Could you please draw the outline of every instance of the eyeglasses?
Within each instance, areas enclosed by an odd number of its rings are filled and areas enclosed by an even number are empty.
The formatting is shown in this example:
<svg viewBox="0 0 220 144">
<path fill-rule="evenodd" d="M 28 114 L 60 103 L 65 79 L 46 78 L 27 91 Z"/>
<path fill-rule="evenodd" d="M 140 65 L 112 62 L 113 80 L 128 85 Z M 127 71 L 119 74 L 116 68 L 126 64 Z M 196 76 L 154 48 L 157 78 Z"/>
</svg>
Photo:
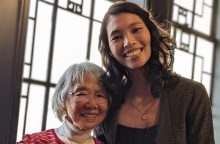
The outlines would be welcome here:
<svg viewBox="0 0 220 144">
<path fill-rule="evenodd" d="M 78 91 L 80 92 L 69 93 L 65 93 L 68 95 L 72 95 L 75 101 L 79 101 L 83 102 L 88 100 L 92 94 L 92 93 L 87 92 L 89 91 Z M 107 101 L 106 95 L 102 93 L 98 93 L 94 95 L 95 100 L 97 104 L 106 103 Z"/>
</svg>

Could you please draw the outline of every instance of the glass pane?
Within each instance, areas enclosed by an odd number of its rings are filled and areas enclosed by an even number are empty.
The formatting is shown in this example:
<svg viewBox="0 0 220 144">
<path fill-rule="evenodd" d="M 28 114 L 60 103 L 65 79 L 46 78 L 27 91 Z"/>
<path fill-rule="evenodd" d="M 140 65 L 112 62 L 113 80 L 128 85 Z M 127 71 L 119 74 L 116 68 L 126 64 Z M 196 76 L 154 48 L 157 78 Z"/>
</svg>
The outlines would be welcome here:
<svg viewBox="0 0 220 144">
<path fill-rule="evenodd" d="M 21 95 L 23 96 L 27 96 L 28 84 L 29 83 L 22 82 L 22 91 Z"/>
<path fill-rule="evenodd" d="M 193 27 L 192 26 L 192 16 L 193 16 L 191 12 L 187 12 L 187 23 L 189 28 Z"/>
<path fill-rule="evenodd" d="M 95 3 L 94 15 L 94 19 L 101 21 L 102 21 L 105 14 L 108 10 L 109 8 L 112 4 L 112 2 L 105 0 L 96 0 Z"/>
<path fill-rule="evenodd" d="M 68 0 L 59 0 L 58 2 L 58 6 L 65 8 L 67 8 L 68 2 Z"/>
<path fill-rule="evenodd" d="M 48 106 L 47 119 L 46 129 L 50 129 L 57 128 L 61 125 L 61 122 L 57 119 L 59 118 L 56 118 L 53 112 L 52 107 L 52 97 L 54 93 L 55 89 L 56 88 L 50 88 L 49 97 L 49 102 Z"/>
<path fill-rule="evenodd" d="M 32 73 L 31 78 L 34 79 L 45 81 L 46 79 L 47 69 L 49 52 L 50 44 L 51 26 L 52 15 L 52 11 L 53 7 L 51 5 L 41 2 L 39 2 L 38 8 L 37 21 L 35 39 L 34 51 L 33 62 Z"/>
<path fill-rule="evenodd" d="M 23 74 L 23 78 L 29 78 L 30 68 L 30 66 L 25 64 L 24 63 Z"/>
<path fill-rule="evenodd" d="M 210 96 L 211 80 L 211 75 L 203 73 L 202 78 L 202 82 L 206 89 L 209 96 Z"/>
<path fill-rule="evenodd" d="M 32 49 L 33 35 L 34 25 L 34 21 L 30 19 L 28 21 L 27 35 L 26 39 L 25 54 L 25 63 L 29 63 L 30 65 L 31 61 L 31 55 Z"/>
<path fill-rule="evenodd" d="M 100 31 L 101 23 L 95 22 L 94 20 L 93 25 L 92 40 L 91 47 L 90 58 L 90 62 L 92 62 L 100 66 L 102 66 L 101 57 L 100 53 L 98 49 L 99 32 Z"/>
<path fill-rule="evenodd" d="M 175 71 L 178 75 L 179 74 L 184 77 L 191 79 L 192 73 L 192 67 L 193 55 L 190 54 L 184 51 L 176 49 L 175 52 L 174 56 L 175 58 L 174 64 L 173 67 L 174 73 Z"/>
<path fill-rule="evenodd" d="M 176 44 L 178 48 L 180 48 L 181 40 L 181 36 L 182 30 L 180 29 L 176 29 Z"/>
<path fill-rule="evenodd" d="M 73 13 L 60 9 L 58 9 L 57 17 L 56 36 L 55 35 L 54 51 L 52 69 L 51 82 L 53 83 L 57 83 L 59 79 L 66 69 L 71 65 L 75 63 L 78 63 L 86 61 L 86 55 L 88 42 L 89 24 L 89 19 L 83 17 Z"/>
<path fill-rule="evenodd" d="M 196 56 L 195 58 L 194 71 L 194 80 L 198 82 L 202 82 L 202 75 L 203 63 L 203 59 L 199 57 Z"/>
<path fill-rule="evenodd" d="M 204 3 L 210 6 L 214 5 L 213 4 L 213 0 L 204 0 Z"/>
<path fill-rule="evenodd" d="M 36 5 L 37 1 L 36 3 L 37 0 L 30 0 L 29 9 L 29 17 L 35 18 Z"/>
<path fill-rule="evenodd" d="M 172 20 L 176 22 L 177 22 L 178 18 L 178 6 L 174 5 L 173 4 L 173 9 Z"/>
<path fill-rule="evenodd" d="M 204 59 L 204 64 L 203 71 L 207 72 L 208 73 L 212 73 L 213 57 L 214 44 L 213 43 L 199 37 L 197 39 L 196 54 L 197 55 L 202 56 Z"/>
<path fill-rule="evenodd" d="M 42 0 L 53 4 L 54 2 L 54 0 Z"/>
<path fill-rule="evenodd" d="M 31 84 L 30 87 L 30 92 L 28 98 L 29 98 L 28 103 L 27 115 L 26 124 L 25 134 L 31 134 L 36 132 L 40 132 L 41 130 L 43 115 L 44 102 L 45 92 L 45 87 L 43 86 Z"/>
<path fill-rule="evenodd" d="M 174 0 L 174 3 L 182 7 L 191 11 L 193 10 L 193 8 L 194 0 L 183 0 L 185 1 L 181 0 Z"/>
<path fill-rule="evenodd" d="M 193 28 L 194 29 L 208 35 L 210 35 L 211 24 L 212 10 L 212 9 L 206 6 L 204 6 L 203 9 L 204 10 L 202 16 L 199 16 L 195 15 L 194 23 Z"/>
<path fill-rule="evenodd" d="M 89 17 L 90 17 L 91 9 L 91 2 L 93 1 L 89 0 L 84 0 L 83 5 L 82 11 L 82 15 Z"/>
<path fill-rule="evenodd" d="M 204 8 L 203 4 L 203 0 L 196 0 L 195 10 L 196 14 L 201 15 L 203 14 L 203 10 Z"/>
<path fill-rule="evenodd" d="M 23 133 L 24 123 L 25 116 L 26 104 L 27 99 L 25 98 L 21 98 L 20 100 L 19 115 L 18 125 L 17 134 L 17 142 L 21 140 L 22 140 Z"/>
<path fill-rule="evenodd" d="M 184 32 L 182 34 L 182 43 L 187 44 L 189 44 L 190 35 Z"/>
<path fill-rule="evenodd" d="M 191 34 L 190 33 L 190 38 L 189 51 L 190 53 L 194 53 L 195 45 L 195 35 Z"/>
</svg>

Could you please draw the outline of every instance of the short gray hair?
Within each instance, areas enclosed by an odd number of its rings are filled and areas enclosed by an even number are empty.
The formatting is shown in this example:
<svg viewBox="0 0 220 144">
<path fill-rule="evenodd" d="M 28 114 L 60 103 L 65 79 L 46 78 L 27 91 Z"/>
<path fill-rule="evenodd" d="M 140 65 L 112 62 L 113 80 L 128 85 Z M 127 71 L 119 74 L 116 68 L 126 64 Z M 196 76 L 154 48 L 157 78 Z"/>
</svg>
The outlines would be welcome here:
<svg viewBox="0 0 220 144">
<path fill-rule="evenodd" d="M 105 73 L 103 69 L 95 64 L 88 62 L 82 62 L 84 63 L 74 64 L 67 69 L 63 74 L 56 85 L 54 94 L 52 98 L 52 108 L 55 115 L 59 120 L 59 121 L 63 122 L 66 115 L 66 113 L 65 112 L 61 110 L 61 106 L 64 107 L 65 105 L 66 94 L 68 89 L 71 85 L 76 83 L 81 82 L 83 83 L 84 79 L 83 77 L 86 76 L 95 80 L 95 81 L 99 81 L 100 76 Z M 109 97 L 111 96 L 107 95 L 108 102 L 109 104 Z"/>
</svg>

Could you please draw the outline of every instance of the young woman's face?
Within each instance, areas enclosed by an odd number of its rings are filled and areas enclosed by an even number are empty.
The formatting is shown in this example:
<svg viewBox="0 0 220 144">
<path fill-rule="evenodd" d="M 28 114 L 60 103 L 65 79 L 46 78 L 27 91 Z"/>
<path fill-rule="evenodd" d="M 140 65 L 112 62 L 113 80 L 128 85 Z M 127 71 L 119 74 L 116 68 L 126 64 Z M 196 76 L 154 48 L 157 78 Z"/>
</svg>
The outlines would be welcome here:
<svg viewBox="0 0 220 144">
<path fill-rule="evenodd" d="M 81 128 L 84 130 L 88 130 L 92 129 L 97 125 L 102 122 L 106 114 L 108 107 L 108 102 L 106 98 L 106 93 L 104 89 L 100 86 L 97 81 L 92 80 L 91 78 L 85 77 L 83 83 L 77 83 L 73 86 L 69 88 L 67 93 L 74 93 L 73 95 L 71 94 L 67 94 L 65 103 L 67 115 L 67 119 L 76 126 L 76 127 Z"/>
<path fill-rule="evenodd" d="M 110 16 L 108 25 L 107 26 L 107 32 L 109 45 L 111 52 L 116 60 L 122 65 L 127 68 L 130 69 L 136 69 L 140 68 L 145 64 L 146 64 L 149 59 L 151 55 L 151 44 L 150 46 L 151 39 L 150 34 L 148 29 L 140 17 L 134 14 L 130 13 L 121 13 L 116 15 Z"/>
</svg>

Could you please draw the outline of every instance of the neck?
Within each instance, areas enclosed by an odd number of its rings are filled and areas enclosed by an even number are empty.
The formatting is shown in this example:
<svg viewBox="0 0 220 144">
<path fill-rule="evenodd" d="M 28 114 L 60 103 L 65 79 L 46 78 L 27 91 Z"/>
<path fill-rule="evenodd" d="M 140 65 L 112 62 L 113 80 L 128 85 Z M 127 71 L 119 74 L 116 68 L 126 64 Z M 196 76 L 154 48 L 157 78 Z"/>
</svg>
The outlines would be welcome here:
<svg viewBox="0 0 220 144">
<path fill-rule="evenodd" d="M 91 133 L 92 129 L 90 130 L 81 130 L 75 126 L 66 119 L 65 120 L 61 126 L 61 127 L 58 128 L 60 133 L 69 140 L 73 142 L 80 143 L 84 143 L 89 141 L 90 139 L 91 141 Z"/>
<path fill-rule="evenodd" d="M 143 68 L 139 69 L 131 70 L 127 71 L 129 72 L 129 76 L 132 82 L 132 85 L 129 90 L 127 94 L 127 96 L 133 99 L 137 99 L 136 98 L 144 100 L 145 99 L 147 100 L 152 99 L 152 95 L 150 90 L 151 86 L 151 84 L 147 82 L 145 77 Z"/>
</svg>

